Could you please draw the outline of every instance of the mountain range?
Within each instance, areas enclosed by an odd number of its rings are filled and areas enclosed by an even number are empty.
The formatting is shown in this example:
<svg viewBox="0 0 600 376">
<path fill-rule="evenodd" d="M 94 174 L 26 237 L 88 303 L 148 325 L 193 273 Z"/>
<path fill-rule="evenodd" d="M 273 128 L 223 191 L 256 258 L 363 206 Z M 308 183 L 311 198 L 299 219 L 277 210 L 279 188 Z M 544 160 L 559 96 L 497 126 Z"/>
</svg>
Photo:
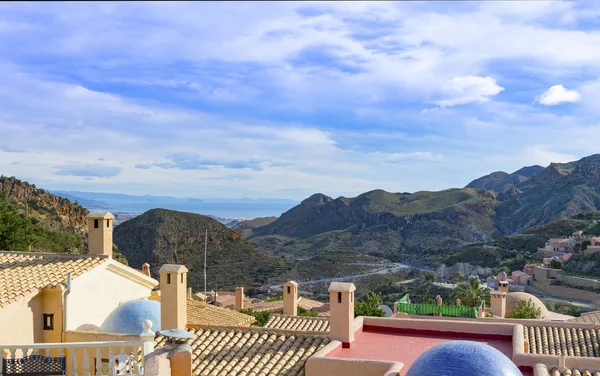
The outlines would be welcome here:
<svg viewBox="0 0 600 376">
<path fill-rule="evenodd" d="M 552 163 L 546 168 L 535 166 L 525 167 L 513 173 L 495 172 L 475 180 L 462 189 L 450 189 L 436 192 L 394 193 L 378 190 L 367 192 L 353 198 L 341 197 L 334 199 L 323 194 L 315 194 L 283 214 L 276 221 L 246 231 L 251 242 L 276 254 L 311 255 L 326 250 L 355 250 L 363 253 L 397 260 L 404 252 L 419 253 L 427 249 L 438 249 L 458 247 L 469 243 L 490 241 L 500 237 L 509 235 L 562 218 L 567 218 L 580 213 L 595 211 L 600 208 L 600 153 L 569 163 Z"/>
</svg>

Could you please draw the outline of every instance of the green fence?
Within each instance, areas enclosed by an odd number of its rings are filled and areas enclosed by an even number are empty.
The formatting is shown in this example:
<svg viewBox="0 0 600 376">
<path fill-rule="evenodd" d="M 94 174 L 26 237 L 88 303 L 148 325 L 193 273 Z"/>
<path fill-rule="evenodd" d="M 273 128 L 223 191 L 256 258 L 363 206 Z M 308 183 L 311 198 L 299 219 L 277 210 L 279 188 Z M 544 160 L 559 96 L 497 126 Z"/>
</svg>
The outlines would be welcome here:
<svg viewBox="0 0 600 376">
<path fill-rule="evenodd" d="M 461 306 L 453 306 L 443 305 L 439 306 L 435 304 L 422 304 L 408 303 L 408 296 L 404 296 L 397 304 L 397 312 L 403 312 L 415 315 L 438 315 L 452 317 L 457 317 L 478 318 L 479 307 Z"/>
</svg>

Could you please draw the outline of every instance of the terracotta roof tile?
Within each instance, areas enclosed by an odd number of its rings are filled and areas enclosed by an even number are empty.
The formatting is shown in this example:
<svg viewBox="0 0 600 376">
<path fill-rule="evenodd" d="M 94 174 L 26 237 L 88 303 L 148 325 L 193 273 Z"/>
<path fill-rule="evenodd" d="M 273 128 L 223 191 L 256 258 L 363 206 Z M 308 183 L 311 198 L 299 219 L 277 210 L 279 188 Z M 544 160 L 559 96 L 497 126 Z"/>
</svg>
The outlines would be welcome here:
<svg viewBox="0 0 600 376">
<path fill-rule="evenodd" d="M 266 311 L 273 312 L 283 312 L 283 300 L 279 300 L 277 301 L 269 301 L 251 305 L 246 307 L 256 312 L 262 312 Z M 298 305 L 302 308 L 309 311 L 315 308 L 319 308 L 325 305 L 325 303 L 310 299 L 300 297 L 298 300 Z"/>
<path fill-rule="evenodd" d="M 591 370 L 585 367 L 576 368 L 568 369 L 563 370 L 562 372 L 556 367 L 549 368 L 543 365 L 543 369 L 547 372 L 548 376 L 600 376 L 600 371 L 596 370 Z"/>
<path fill-rule="evenodd" d="M 187 298 L 187 307 L 188 325 L 192 326 L 197 325 L 212 325 L 235 326 L 247 326 L 256 321 L 254 317 L 232 310 L 208 304 L 207 303 Z M 150 299 L 153 300 L 160 301 L 160 297 L 156 292 L 152 292 Z"/>
<path fill-rule="evenodd" d="M 304 375 L 304 366 L 307 359 L 329 342 L 329 337 L 322 335 L 296 334 L 259 329 L 249 328 L 202 327 L 187 330 L 196 334 L 198 338 L 187 340 L 192 350 L 192 372 L 196 375 L 234 375 L 241 376 L 274 375 L 297 376 Z M 154 347 L 163 346 L 165 341 L 164 337 L 158 336 Z"/>
<path fill-rule="evenodd" d="M 311 332 L 329 332 L 329 328 L 330 324 L 329 319 L 314 317 L 288 316 L 285 315 L 271 314 L 265 328 L 267 328 Z"/>
<path fill-rule="evenodd" d="M 591 324 L 596 323 L 600 324 L 600 311 L 593 311 L 595 312 L 590 312 L 582 314 L 580 317 L 576 317 L 568 320 L 566 321 L 572 322 L 593 323 Z"/>
<path fill-rule="evenodd" d="M 4 307 L 25 297 L 44 287 L 61 283 L 66 283 L 66 274 L 71 271 L 74 278 L 104 263 L 109 258 L 100 256 L 82 255 L 50 254 L 0 251 L 0 307 Z"/>
<path fill-rule="evenodd" d="M 598 340 L 600 337 L 600 330 L 590 328 L 586 328 L 539 326 L 524 326 L 524 339 L 529 342 L 529 353 L 536 354 L 577 356 L 584 357 L 596 357 L 600 355 L 598 347 Z"/>
</svg>

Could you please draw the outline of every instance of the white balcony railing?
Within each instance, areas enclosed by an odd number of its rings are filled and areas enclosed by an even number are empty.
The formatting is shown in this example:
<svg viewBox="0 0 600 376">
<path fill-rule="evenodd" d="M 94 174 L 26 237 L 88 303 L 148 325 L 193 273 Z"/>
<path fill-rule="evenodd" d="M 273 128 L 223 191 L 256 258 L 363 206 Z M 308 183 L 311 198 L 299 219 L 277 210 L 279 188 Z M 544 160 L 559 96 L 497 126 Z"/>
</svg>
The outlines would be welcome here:
<svg viewBox="0 0 600 376">
<path fill-rule="evenodd" d="M 32 355 L 40 355 L 48 357 L 66 357 L 66 366 L 65 375 L 70 376 L 94 376 L 131 374 L 136 375 L 143 375 L 143 362 L 144 356 L 154 351 L 154 341 L 155 333 L 151 331 L 152 323 L 147 319 L 143 325 L 145 330 L 140 335 L 140 340 L 126 341 L 74 342 L 52 343 L 16 344 L 0 344 L 0 359 L 17 359 Z M 111 362 L 111 367 L 103 372 L 103 361 Z M 0 361 L 0 375 L 3 374 L 3 362 Z M 127 364 L 119 363 L 119 359 L 127 359 Z M 108 364 L 104 364 L 105 369 Z"/>
</svg>

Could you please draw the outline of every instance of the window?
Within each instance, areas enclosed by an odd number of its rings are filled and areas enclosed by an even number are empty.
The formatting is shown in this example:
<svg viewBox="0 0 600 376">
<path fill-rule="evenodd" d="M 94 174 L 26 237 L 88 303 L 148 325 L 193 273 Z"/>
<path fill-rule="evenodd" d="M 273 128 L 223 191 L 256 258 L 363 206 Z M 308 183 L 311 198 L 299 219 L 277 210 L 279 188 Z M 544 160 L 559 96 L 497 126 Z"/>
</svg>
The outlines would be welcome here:
<svg viewBox="0 0 600 376">
<path fill-rule="evenodd" d="M 352 303 L 353 302 L 353 298 L 354 294 L 355 293 L 351 292 L 350 297 L 350 302 Z"/>
<path fill-rule="evenodd" d="M 94 222 L 94 228 L 99 228 L 99 223 L 98 219 L 95 219 Z"/>
<path fill-rule="evenodd" d="M 184 276 L 182 272 L 181 277 L 181 283 L 184 283 Z"/>
<path fill-rule="evenodd" d="M 290 294 L 291 294 L 291 286 L 287 286 L 287 293 Z"/>
<path fill-rule="evenodd" d="M 342 303 L 342 293 L 340 292 L 338 292 L 338 303 Z"/>
<path fill-rule="evenodd" d="M 171 274 L 169 274 L 171 273 L 167 274 L 167 284 L 170 284 L 171 282 Z"/>
<path fill-rule="evenodd" d="M 53 330 L 53 322 L 54 314 L 43 314 L 43 330 Z"/>
<path fill-rule="evenodd" d="M 110 220 L 107 219 L 106 222 L 106 227 L 109 228 L 110 226 Z"/>
</svg>

